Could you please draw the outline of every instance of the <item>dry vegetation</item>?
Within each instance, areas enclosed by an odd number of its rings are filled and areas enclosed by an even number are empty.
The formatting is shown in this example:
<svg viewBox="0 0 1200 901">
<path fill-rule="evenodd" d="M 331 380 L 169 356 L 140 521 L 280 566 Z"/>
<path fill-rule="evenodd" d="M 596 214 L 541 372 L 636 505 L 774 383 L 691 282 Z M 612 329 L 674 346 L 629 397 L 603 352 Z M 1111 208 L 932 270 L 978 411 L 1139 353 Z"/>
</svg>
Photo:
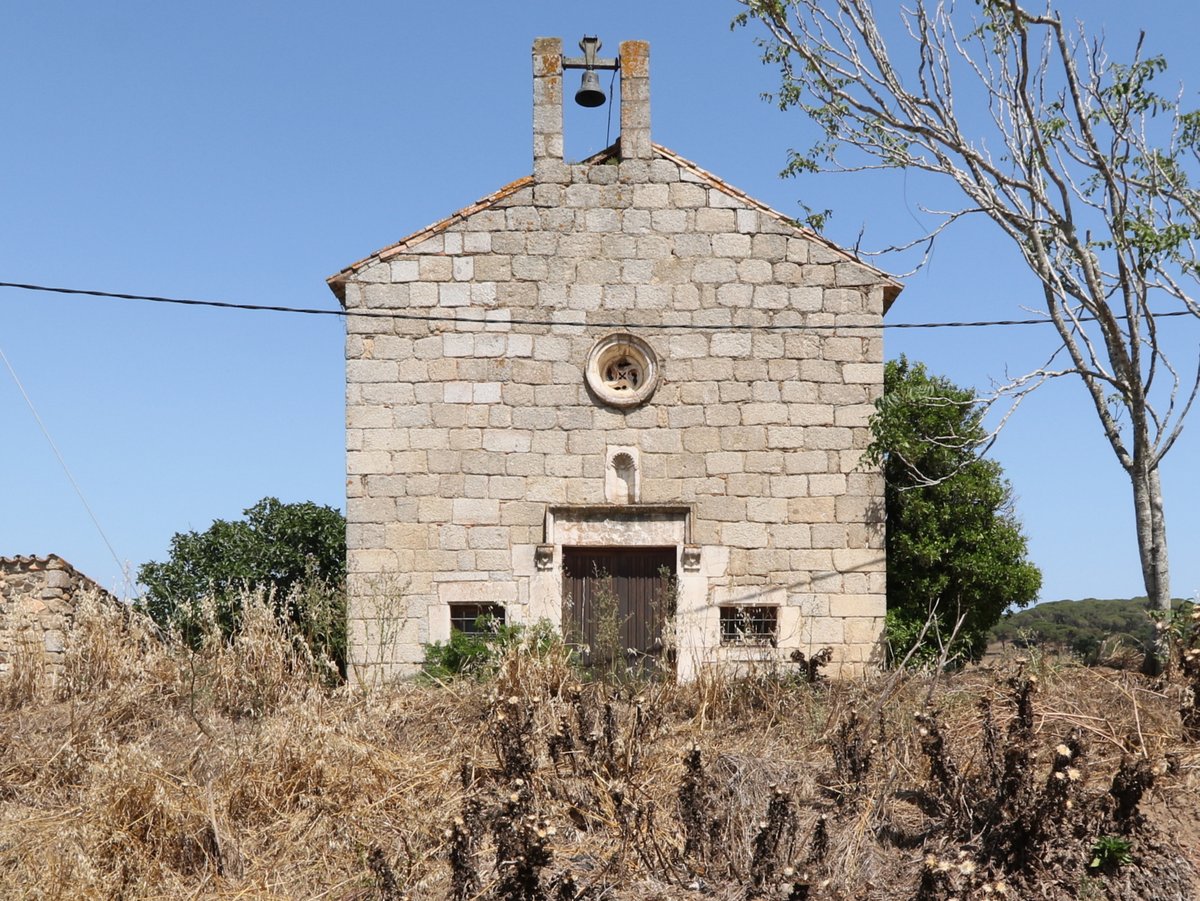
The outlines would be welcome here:
<svg viewBox="0 0 1200 901">
<path fill-rule="evenodd" d="M 1185 686 L 1032 658 L 939 679 L 888 675 L 871 682 L 809 686 L 773 673 L 738 680 L 708 676 L 691 685 L 581 683 L 563 652 L 511 653 L 495 678 L 438 686 L 407 684 L 370 693 L 323 687 L 324 673 L 259 608 L 235 644 L 211 641 L 194 653 L 157 639 L 143 622 L 109 609 L 81 613 L 66 673 L 52 692 L 38 679 L 36 655 L 22 655 L 0 688 L 0 896 L 7 898 L 646 899 L 841 898 L 1194 898 L 1198 890 L 1200 747 L 1184 735 Z"/>
</svg>

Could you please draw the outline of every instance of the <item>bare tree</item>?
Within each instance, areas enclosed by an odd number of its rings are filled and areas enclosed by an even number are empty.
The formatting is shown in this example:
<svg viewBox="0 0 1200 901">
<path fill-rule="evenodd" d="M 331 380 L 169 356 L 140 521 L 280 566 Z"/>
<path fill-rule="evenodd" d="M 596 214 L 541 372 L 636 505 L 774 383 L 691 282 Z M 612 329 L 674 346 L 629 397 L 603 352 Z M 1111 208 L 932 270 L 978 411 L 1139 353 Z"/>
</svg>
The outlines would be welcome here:
<svg viewBox="0 0 1200 901">
<path fill-rule="evenodd" d="M 1017 0 L 980 0 L 957 9 L 953 0 L 911 0 L 898 14 L 899 40 L 887 45 L 871 0 L 739 0 L 746 9 L 736 21 L 764 25 L 763 59 L 781 72 L 780 108 L 802 108 L 820 125 L 824 136 L 812 150 L 791 154 L 787 172 L 900 168 L 924 171 L 954 183 L 963 198 L 961 207 L 941 212 L 936 228 L 900 250 L 931 242 L 948 225 L 969 214 L 986 216 L 1009 238 L 1043 288 L 1045 311 L 1063 343 L 1046 367 L 1013 383 L 1018 392 L 1049 378 L 1072 374 L 1082 379 L 1111 448 L 1130 479 L 1143 580 L 1152 607 L 1170 609 L 1170 588 L 1160 464 L 1177 439 L 1200 386 L 1200 361 L 1190 361 L 1186 372 L 1168 357 L 1159 333 L 1165 316 L 1197 316 L 1195 240 L 1200 237 L 1200 195 L 1190 182 L 1200 162 L 1200 113 L 1183 111 L 1179 95 L 1159 94 L 1152 83 L 1167 67 L 1163 58 L 1143 56 L 1141 38 L 1128 64 L 1111 61 L 1100 38 L 1087 36 L 1080 24 L 1067 23 L 1048 3 L 1035 12 Z"/>
</svg>

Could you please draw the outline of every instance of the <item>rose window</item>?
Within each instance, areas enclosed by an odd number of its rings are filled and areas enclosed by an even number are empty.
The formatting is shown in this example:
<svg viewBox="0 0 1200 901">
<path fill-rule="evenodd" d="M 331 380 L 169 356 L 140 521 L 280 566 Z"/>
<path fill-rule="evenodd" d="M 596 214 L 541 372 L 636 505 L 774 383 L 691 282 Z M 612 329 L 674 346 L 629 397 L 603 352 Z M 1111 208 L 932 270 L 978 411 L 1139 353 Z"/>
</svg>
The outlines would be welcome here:
<svg viewBox="0 0 1200 901">
<path fill-rule="evenodd" d="M 638 360 L 630 355 L 622 355 L 606 364 L 603 374 L 603 379 L 606 386 L 613 391 L 636 391 L 644 380 L 643 372 Z"/>
<path fill-rule="evenodd" d="M 654 352 L 645 341 L 629 334 L 615 334 L 602 339 L 595 345 L 589 356 L 586 373 L 587 383 L 598 398 L 608 405 L 619 407 L 634 407 L 648 400 L 655 388 L 657 379 L 657 362 Z"/>
</svg>

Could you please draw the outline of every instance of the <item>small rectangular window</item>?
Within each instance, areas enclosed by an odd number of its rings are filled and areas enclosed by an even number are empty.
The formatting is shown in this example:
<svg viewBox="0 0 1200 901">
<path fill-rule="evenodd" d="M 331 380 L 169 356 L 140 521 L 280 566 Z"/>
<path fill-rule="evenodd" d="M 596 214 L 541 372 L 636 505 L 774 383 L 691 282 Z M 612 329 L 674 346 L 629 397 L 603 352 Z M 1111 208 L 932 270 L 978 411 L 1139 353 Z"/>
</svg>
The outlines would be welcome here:
<svg viewBox="0 0 1200 901">
<path fill-rule="evenodd" d="M 776 646 L 777 638 L 778 608 L 774 606 L 721 606 L 720 614 L 721 641 L 723 645 L 739 645 Z"/>
<path fill-rule="evenodd" d="M 450 608 L 450 628 L 468 634 L 484 634 L 492 632 L 496 626 L 505 625 L 505 608 L 500 604 L 477 603 L 451 603 Z"/>
</svg>

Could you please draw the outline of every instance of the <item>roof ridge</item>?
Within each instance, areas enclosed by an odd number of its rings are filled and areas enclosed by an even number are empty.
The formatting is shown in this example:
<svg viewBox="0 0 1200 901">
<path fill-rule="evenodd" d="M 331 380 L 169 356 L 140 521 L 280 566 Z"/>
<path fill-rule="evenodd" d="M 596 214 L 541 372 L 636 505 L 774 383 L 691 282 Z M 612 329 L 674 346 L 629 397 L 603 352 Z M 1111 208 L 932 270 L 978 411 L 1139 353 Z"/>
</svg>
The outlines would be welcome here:
<svg viewBox="0 0 1200 901">
<path fill-rule="evenodd" d="M 62 563 L 73 570 L 74 568 L 70 563 L 60 556 L 54 553 L 50 553 L 45 555 L 26 555 L 0 556 L 0 563 L 33 563 L 44 564 L 56 560 Z"/>
</svg>

